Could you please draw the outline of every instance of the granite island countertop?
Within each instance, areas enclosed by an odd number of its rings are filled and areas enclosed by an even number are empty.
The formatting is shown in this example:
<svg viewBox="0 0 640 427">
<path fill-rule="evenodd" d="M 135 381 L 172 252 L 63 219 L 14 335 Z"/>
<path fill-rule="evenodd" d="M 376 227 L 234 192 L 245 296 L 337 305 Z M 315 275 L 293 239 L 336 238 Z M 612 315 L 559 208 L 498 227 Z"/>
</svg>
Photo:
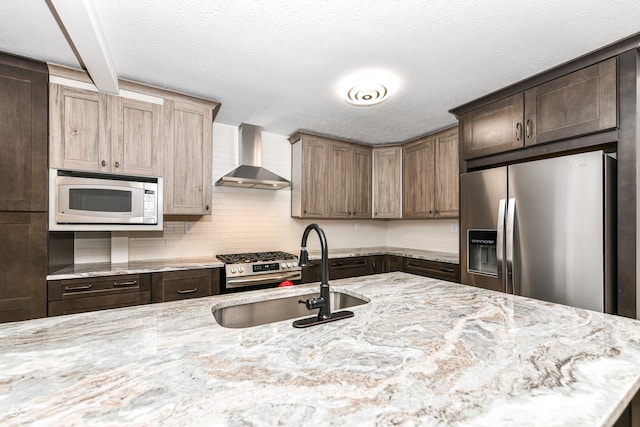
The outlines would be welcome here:
<svg viewBox="0 0 640 427">
<path fill-rule="evenodd" d="M 333 289 L 367 297 L 371 302 L 351 308 L 355 317 L 304 329 L 294 329 L 289 320 L 243 329 L 227 329 L 216 324 L 211 307 L 317 291 L 317 285 L 303 285 L 25 321 L 0 325 L 0 425 L 350 425 L 535 426 L 611 426 L 637 391 L 640 383 L 640 322 L 633 320 L 397 272 L 331 281 Z"/>
</svg>

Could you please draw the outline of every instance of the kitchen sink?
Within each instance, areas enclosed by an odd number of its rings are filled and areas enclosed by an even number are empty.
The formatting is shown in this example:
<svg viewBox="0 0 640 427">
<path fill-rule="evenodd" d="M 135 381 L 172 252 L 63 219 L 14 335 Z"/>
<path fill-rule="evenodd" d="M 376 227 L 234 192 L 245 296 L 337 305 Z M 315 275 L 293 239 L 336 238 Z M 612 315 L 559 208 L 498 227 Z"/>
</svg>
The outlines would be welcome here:
<svg viewBox="0 0 640 427">
<path fill-rule="evenodd" d="M 224 327 L 231 328 L 243 328 L 261 325 L 279 321 L 317 315 L 317 310 L 309 311 L 299 300 L 319 297 L 319 293 L 309 293 L 305 294 L 238 304 L 233 305 L 213 306 L 211 311 L 217 323 Z M 357 296 L 337 291 L 330 292 L 331 310 L 335 311 L 368 303 L 369 299 L 363 296 Z"/>
</svg>

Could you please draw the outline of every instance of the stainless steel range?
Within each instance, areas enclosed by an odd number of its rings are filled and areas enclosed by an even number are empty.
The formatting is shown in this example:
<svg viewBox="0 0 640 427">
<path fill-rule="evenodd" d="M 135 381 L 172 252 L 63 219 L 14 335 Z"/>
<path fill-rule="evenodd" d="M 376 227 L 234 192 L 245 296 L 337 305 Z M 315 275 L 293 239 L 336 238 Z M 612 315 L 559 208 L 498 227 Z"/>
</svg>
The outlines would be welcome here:
<svg viewBox="0 0 640 427">
<path fill-rule="evenodd" d="M 289 281 L 299 285 L 302 275 L 297 256 L 286 252 L 275 251 L 271 252 L 243 253 L 215 255 L 219 260 L 225 263 L 222 292 L 225 293 L 265 288 L 276 287 L 283 281 Z"/>
</svg>

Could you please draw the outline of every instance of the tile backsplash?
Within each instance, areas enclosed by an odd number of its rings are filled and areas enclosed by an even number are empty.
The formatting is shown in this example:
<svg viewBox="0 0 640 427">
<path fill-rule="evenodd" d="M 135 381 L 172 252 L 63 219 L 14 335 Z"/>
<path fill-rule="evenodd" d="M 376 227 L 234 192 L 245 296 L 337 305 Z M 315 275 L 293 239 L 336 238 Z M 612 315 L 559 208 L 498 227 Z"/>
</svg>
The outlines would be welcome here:
<svg viewBox="0 0 640 427">
<path fill-rule="evenodd" d="M 362 220 L 298 220 L 290 217 L 290 202 L 291 192 L 289 188 L 275 191 L 214 186 L 212 216 L 193 217 L 193 221 L 172 221 L 170 217 L 166 217 L 163 232 L 129 232 L 129 260 L 174 259 L 209 257 L 224 253 L 275 250 L 298 251 L 303 230 L 308 223 L 317 222 L 325 231 L 330 248 L 343 248 L 385 246 L 406 247 L 451 252 L 458 252 L 457 220 L 398 220 L 384 221 Z M 237 127 L 214 123 L 213 181 L 238 166 L 237 138 Z M 263 166 L 288 179 L 291 173 L 291 148 L 286 136 L 262 132 Z M 75 236 L 75 263 L 100 262 L 110 262 L 110 233 L 77 232 Z M 317 239 L 311 236 L 308 243 L 310 249 L 318 249 Z"/>
</svg>

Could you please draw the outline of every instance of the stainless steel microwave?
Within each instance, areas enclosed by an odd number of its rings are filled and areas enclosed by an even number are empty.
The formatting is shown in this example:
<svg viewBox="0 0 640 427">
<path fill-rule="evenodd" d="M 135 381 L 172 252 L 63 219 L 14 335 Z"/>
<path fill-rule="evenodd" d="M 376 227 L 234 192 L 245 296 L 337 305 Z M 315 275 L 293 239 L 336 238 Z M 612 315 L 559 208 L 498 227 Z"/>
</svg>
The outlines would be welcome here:
<svg viewBox="0 0 640 427">
<path fill-rule="evenodd" d="M 49 229 L 53 231 L 106 231 L 163 230 L 163 191 L 162 178 L 118 175 L 50 169 L 49 180 L 50 187 L 49 198 Z"/>
</svg>

